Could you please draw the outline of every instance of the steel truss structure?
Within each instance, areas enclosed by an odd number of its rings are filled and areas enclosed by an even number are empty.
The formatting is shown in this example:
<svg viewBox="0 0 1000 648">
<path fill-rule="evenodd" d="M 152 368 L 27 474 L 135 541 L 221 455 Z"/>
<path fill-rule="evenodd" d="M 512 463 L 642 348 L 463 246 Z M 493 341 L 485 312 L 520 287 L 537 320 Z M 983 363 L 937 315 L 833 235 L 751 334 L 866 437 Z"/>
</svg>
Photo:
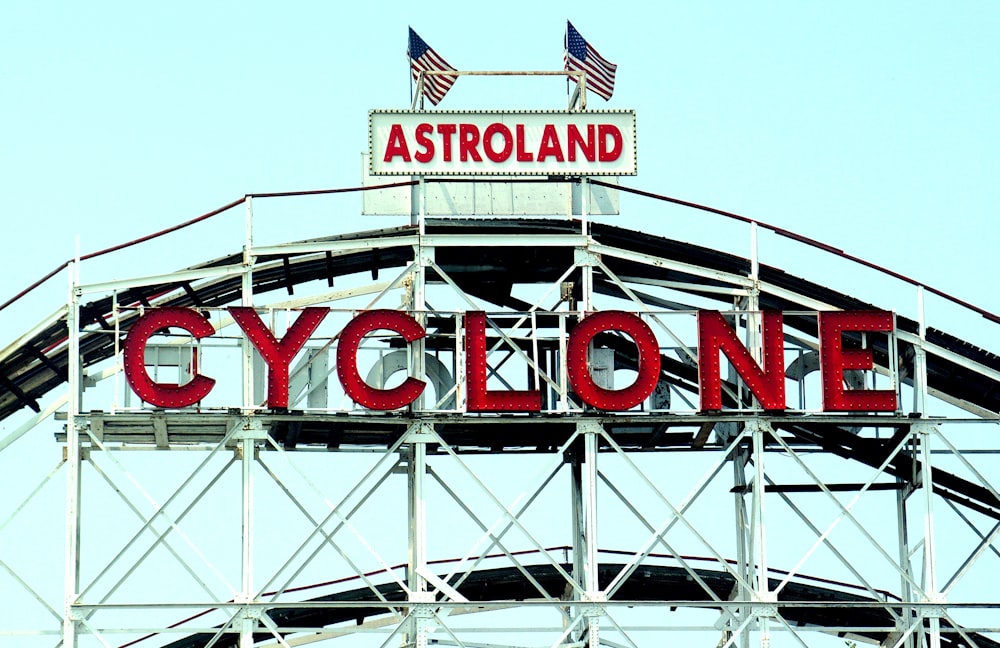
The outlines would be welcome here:
<svg viewBox="0 0 1000 648">
<path fill-rule="evenodd" d="M 901 411 L 879 414 L 826 414 L 818 403 L 816 312 L 872 308 L 861 301 L 748 259 L 664 238 L 580 220 L 421 220 L 414 225 L 277 245 L 254 245 L 252 200 L 247 199 L 247 236 L 241 253 L 170 274 L 86 285 L 73 267 L 69 304 L 8 347 L 0 361 L 0 415 L 31 407 L 38 413 L 0 441 L 0 462 L 13 457 L 20 438 L 57 417 L 64 457 L 46 478 L 10 484 L 0 526 L 5 599 L 21 601 L 0 628 L 23 645 L 167 646 L 439 645 L 466 646 L 845 646 L 1000 646 L 1000 573 L 997 414 L 1000 409 L 1000 358 L 918 321 L 898 317 L 893 334 L 845 336 L 845 342 L 872 351 L 877 370 L 848 374 L 851 386 L 897 390 Z M 654 332 L 662 357 L 657 389 L 644 403 L 626 412 L 597 412 L 576 398 L 566 377 L 567 335 L 586 314 L 604 309 L 637 312 Z M 726 363 L 722 411 L 699 411 L 694 314 L 703 308 L 721 310 L 760 361 L 761 311 L 783 310 L 789 411 L 763 411 Z M 131 324 L 145 311 L 168 306 L 198 309 L 218 332 L 199 341 L 176 331 L 156 336 L 145 357 L 149 372 L 164 382 L 185 382 L 196 369 L 219 380 L 213 393 L 195 406 L 166 411 L 140 403 L 121 377 L 121 346 Z M 343 326 L 356 312 L 375 308 L 404 310 L 425 326 L 428 336 L 408 345 L 392 334 L 367 336 L 357 361 L 369 385 L 395 386 L 407 375 L 427 378 L 428 391 L 404 410 L 374 413 L 350 401 L 336 379 L 335 354 Z M 331 308 L 292 369 L 288 409 L 263 407 L 264 365 L 225 308 L 254 307 L 280 340 L 305 306 Z M 487 313 L 487 379 L 491 390 L 541 390 L 544 404 L 537 415 L 467 412 L 465 328 L 471 311 Z M 594 339 L 589 364 L 596 381 L 610 389 L 628 384 L 636 371 L 636 347 L 628 337 L 608 332 Z M 29 529 L 63 528 L 65 570 L 53 575 Z M 65 512 L 54 520 L 45 491 L 65 477 Z M 43 407 L 44 395 L 65 392 Z"/>
</svg>

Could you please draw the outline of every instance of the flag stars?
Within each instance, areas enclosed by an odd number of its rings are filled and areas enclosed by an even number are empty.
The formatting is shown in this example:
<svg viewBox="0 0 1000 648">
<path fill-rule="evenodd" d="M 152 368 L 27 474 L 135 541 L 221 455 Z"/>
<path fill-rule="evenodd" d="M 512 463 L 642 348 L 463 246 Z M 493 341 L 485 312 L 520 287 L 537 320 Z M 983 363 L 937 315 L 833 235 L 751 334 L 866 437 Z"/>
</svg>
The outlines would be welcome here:
<svg viewBox="0 0 1000 648">
<path fill-rule="evenodd" d="M 565 40 L 566 50 L 564 55 L 565 71 L 582 71 L 586 73 L 586 88 L 609 101 L 613 93 L 617 65 L 605 60 L 582 36 L 568 20 Z"/>
</svg>

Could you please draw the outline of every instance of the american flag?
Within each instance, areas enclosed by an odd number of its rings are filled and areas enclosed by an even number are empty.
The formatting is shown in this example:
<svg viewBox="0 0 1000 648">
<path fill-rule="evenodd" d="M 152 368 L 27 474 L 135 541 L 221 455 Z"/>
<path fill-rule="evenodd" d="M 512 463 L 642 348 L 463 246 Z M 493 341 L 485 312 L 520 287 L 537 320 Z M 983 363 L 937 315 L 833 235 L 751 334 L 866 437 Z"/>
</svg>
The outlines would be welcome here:
<svg viewBox="0 0 1000 648">
<path fill-rule="evenodd" d="M 566 71 L 586 71 L 586 88 L 607 100 L 611 98 L 614 87 L 616 66 L 605 59 L 585 40 L 568 20 L 567 27 L 564 58 Z"/>
<path fill-rule="evenodd" d="M 421 71 L 456 71 L 444 59 L 431 48 L 426 43 L 411 27 L 409 33 L 408 54 L 413 80 L 417 81 Z M 423 94 L 433 105 L 437 105 L 456 81 L 458 76 L 444 75 L 425 75 L 423 85 Z"/>
</svg>

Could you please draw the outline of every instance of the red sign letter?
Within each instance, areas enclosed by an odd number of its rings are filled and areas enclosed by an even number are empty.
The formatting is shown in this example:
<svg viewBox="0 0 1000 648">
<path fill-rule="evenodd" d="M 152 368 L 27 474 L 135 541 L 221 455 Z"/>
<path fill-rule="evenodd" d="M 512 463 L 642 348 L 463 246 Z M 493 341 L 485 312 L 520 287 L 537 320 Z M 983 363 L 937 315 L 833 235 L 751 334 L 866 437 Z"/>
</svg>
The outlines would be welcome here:
<svg viewBox="0 0 1000 648">
<path fill-rule="evenodd" d="M 531 152 L 526 151 L 525 147 L 526 143 L 525 138 L 525 127 L 522 123 L 515 125 L 516 153 L 516 160 L 519 162 L 528 162 L 533 161 L 534 157 Z"/>
<path fill-rule="evenodd" d="M 567 133 L 568 143 L 568 161 L 576 161 L 577 157 L 576 153 L 578 147 L 582 151 L 584 159 L 591 161 L 595 161 L 595 148 L 594 125 L 589 123 L 586 127 L 587 137 L 584 139 L 576 124 L 569 124 Z"/>
<path fill-rule="evenodd" d="M 459 140 L 460 160 L 464 162 L 470 159 L 474 161 L 481 162 L 482 158 L 478 151 L 478 146 L 480 138 L 480 133 L 478 128 L 475 124 L 467 123 L 463 123 L 459 125 Z"/>
<path fill-rule="evenodd" d="M 728 358 L 733 367 L 765 410 L 786 410 L 784 376 L 784 361 L 782 333 L 782 316 L 780 312 L 764 312 L 762 326 L 764 365 L 763 371 L 739 339 L 735 331 L 718 311 L 698 311 L 698 343 L 699 389 L 702 410 L 717 410 L 722 409 L 720 365 L 720 350 Z"/>
<path fill-rule="evenodd" d="M 844 385 L 843 374 L 845 370 L 871 370 L 874 365 L 872 349 L 843 349 L 842 331 L 893 331 L 893 318 L 891 312 L 879 311 L 840 311 L 819 313 L 820 364 L 823 387 L 823 409 L 827 411 L 895 411 L 897 407 L 896 393 L 892 390 L 847 390 Z"/>
<path fill-rule="evenodd" d="M 384 156 L 384 162 L 391 162 L 394 157 L 399 156 L 406 162 L 410 162 L 411 158 L 401 124 L 393 124 L 391 127 L 389 137 Z"/>
<path fill-rule="evenodd" d="M 154 382 L 147 373 L 145 366 L 145 348 L 150 337 L 157 331 L 172 326 L 185 330 L 197 339 L 212 335 L 215 331 L 212 325 L 197 312 L 186 308 L 164 308 L 148 311 L 131 327 L 124 343 L 123 354 L 124 370 L 127 382 L 142 400 L 158 407 L 179 408 L 193 404 L 205 397 L 215 384 L 215 380 L 198 374 L 188 383 L 181 385 Z"/>
<path fill-rule="evenodd" d="M 537 158 L 540 163 L 550 156 L 554 156 L 558 162 L 564 162 L 564 156 L 556 129 L 554 124 L 546 124 L 543 129 L 542 136 Z"/>
<path fill-rule="evenodd" d="M 248 338 L 261 354 L 268 367 L 268 386 L 267 403 L 270 408 L 286 408 L 288 404 L 289 386 L 289 369 L 291 361 L 329 312 L 326 308 L 306 308 L 289 328 L 280 344 L 252 307 L 230 307 L 228 310 L 238 324 L 246 333 Z"/>
<path fill-rule="evenodd" d="M 621 131 L 613 124 L 599 124 L 597 128 L 598 133 L 599 149 L 598 157 L 599 161 L 613 161 L 618 159 L 621 155 L 623 147 L 623 137 Z M 609 135 L 611 139 L 611 147 L 607 147 Z"/>
<path fill-rule="evenodd" d="M 385 309 L 362 312 L 342 330 L 337 350 L 337 368 L 338 376 L 348 396 L 362 406 L 376 410 L 393 410 L 410 404 L 420 395 L 426 385 L 424 381 L 409 377 L 397 388 L 385 390 L 371 387 L 361 378 L 357 365 L 357 353 L 361 342 L 366 334 L 376 330 L 383 329 L 398 333 L 408 342 L 423 338 L 426 333 L 419 323 L 411 316 L 403 312 Z"/>
<path fill-rule="evenodd" d="M 515 411 L 541 411 L 541 394 L 538 390 L 487 391 L 487 347 L 485 330 L 486 322 L 486 313 L 473 311 L 465 314 L 466 345 L 467 412 Z"/>
<path fill-rule="evenodd" d="M 457 132 L 457 126 L 454 124 L 437 124 L 437 132 L 442 135 L 442 156 L 443 161 L 448 162 L 452 161 L 452 136 Z"/>
<path fill-rule="evenodd" d="M 494 162 L 505 162 L 510 156 L 514 146 L 513 137 L 509 129 L 505 124 L 497 122 L 489 125 L 485 130 L 483 140 L 483 145 L 484 151 L 489 159 Z M 503 142 L 503 148 L 498 151 L 493 144 L 494 136 L 499 134 Z"/>
<path fill-rule="evenodd" d="M 567 368 L 571 386 L 584 402 L 598 409 L 609 411 L 625 411 L 641 403 L 655 390 L 660 370 L 660 356 L 655 336 L 647 324 L 637 315 L 619 311 L 604 311 L 588 315 L 570 334 L 567 352 Z M 587 361 L 587 353 L 590 342 L 599 333 L 612 330 L 623 332 L 632 338 L 638 349 L 638 364 L 636 380 L 628 387 L 618 390 L 609 390 L 598 386 L 591 375 Z"/>
<path fill-rule="evenodd" d="M 433 131 L 432 125 L 428 123 L 420 123 L 415 130 L 415 137 L 417 145 L 421 148 L 413 155 L 417 162 L 425 163 L 431 161 L 434 155 L 434 144 L 429 136 Z"/>
</svg>

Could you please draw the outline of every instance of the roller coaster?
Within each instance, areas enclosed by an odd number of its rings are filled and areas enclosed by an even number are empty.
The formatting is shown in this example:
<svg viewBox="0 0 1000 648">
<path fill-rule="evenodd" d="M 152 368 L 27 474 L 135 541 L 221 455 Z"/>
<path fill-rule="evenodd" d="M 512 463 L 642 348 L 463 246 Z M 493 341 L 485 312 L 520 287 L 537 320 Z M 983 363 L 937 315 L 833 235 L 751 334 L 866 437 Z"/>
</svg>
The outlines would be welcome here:
<svg viewBox="0 0 1000 648">
<path fill-rule="evenodd" d="M 173 272 L 87 284 L 73 278 L 68 302 L 0 353 L 0 419 L 22 422 L 0 442 L 3 474 L 18 474 L 14 451 L 57 421 L 52 437 L 65 456 L 37 489 L 19 475 L 0 532 L 10 616 L 0 629 L 21 644 L 185 647 L 330 645 L 579 646 L 1000 646 L 998 457 L 1000 358 L 924 320 L 895 314 L 890 333 L 843 332 L 843 346 L 870 354 L 873 366 L 845 372 L 846 388 L 891 390 L 900 404 L 890 412 L 828 412 L 820 405 L 818 319 L 824 312 L 889 310 L 745 256 L 582 218 L 423 218 L 405 225 L 264 245 L 252 240 L 253 201 L 273 196 L 244 197 L 224 209 L 247 208 L 247 238 L 238 252 Z M 653 331 L 660 358 L 655 388 L 641 404 L 621 412 L 598 411 L 576 394 L 566 370 L 569 338 L 588 313 L 635 312 Z M 697 313 L 718 310 L 751 352 L 759 348 L 762 313 L 783 312 L 784 377 L 791 407 L 763 409 L 743 377 L 723 362 L 722 409 L 700 408 Z M 427 335 L 410 343 L 391 331 L 365 336 L 356 359 L 366 384 L 388 391 L 408 376 L 425 378 L 429 388 L 406 407 L 381 412 L 360 407 L 333 377 L 341 330 L 355 314 L 374 309 L 402 310 L 421 323 Z M 145 314 L 168 308 L 197 311 L 217 333 L 202 339 L 170 327 L 151 336 L 142 362 L 154 381 L 182 384 L 203 373 L 219 380 L 212 394 L 186 407 L 164 408 L 143 403 L 122 376 L 122 350 L 131 328 Z M 232 319 L 231 306 L 253 308 L 279 340 L 307 307 L 331 309 L 290 366 L 288 407 L 269 407 L 265 394 L 270 368 Z M 473 412 L 468 407 L 468 312 L 485 312 L 485 375 L 490 390 L 537 390 L 541 405 L 533 412 Z M 587 365 L 596 383 L 611 391 L 634 380 L 639 362 L 635 341 L 614 330 L 594 336 Z M 56 581 L 36 572 L 32 509 L 65 475 L 65 508 L 55 517 L 66 546 L 43 560 L 67 565 Z M 657 194 L 635 192 L 658 209 Z"/>
</svg>

